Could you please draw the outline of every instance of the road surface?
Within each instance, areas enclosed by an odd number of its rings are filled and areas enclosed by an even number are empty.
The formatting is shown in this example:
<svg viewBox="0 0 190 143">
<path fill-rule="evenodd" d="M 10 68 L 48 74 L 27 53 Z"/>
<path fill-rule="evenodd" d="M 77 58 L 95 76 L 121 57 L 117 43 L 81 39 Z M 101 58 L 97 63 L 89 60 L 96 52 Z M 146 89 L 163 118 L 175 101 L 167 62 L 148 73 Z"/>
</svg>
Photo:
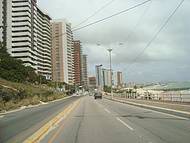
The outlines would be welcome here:
<svg viewBox="0 0 190 143">
<path fill-rule="evenodd" d="M 13 143 L 18 143 L 22 142 L 25 138 L 29 136 L 37 130 L 43 125 L 57 114 L 67 107 L 68 105 L 74 101 L 75 101 L 80 97 L 73 97 L 59 101 L 50 103 L 51 104 L 45 104 L 37 107 L 25 109 L 17 112 L 10 113 L 1 117 L 0 118 L 0 143 L 8 142 Z"/>
<path fill-rule="evenodd" d="M 186 118 L 176 116 L 158 112 L 133 106 L 112 101 L 106 99 L 102 99 L 94 100 L 93 97 L 86 96 L 79 99 L 77 98 L 67 100 L 63 103 L 61 102 L 59 106 L 54 109 L 48 108 L 46 111 L 40 110 L 37 113 L 43 114 L 42 117 L 49 112 L 54 111 L 61 112 L 67 104 L 67 105 L 78 99 L 80 101 L 72 112 L 68 116 L 67 118 L 63 120 L 48 133 L 41 141 L 41 143 L 190 143 L 190 120 Z M 22 117 L 19 125 L 18 120 L 14 120 L 11 116 L 9 117 L 3 117 L 0 121 L 5 120 L 12 119 L 15 125 L 16 126 L 9 131 L 13 132 L 15 128 L 20 128 L 22 121 Z M 39 120 L 39 121 L 44 119 L 36 119 L 35 115 L 35 111 L 34 114 L 27 118 L 33 118 L 33 120 Z M 3 136 L 8 136 L 9 132 L 5 132 Z M 22 110 L 19 114 L 24 114 Z M 33 131 L 29 132 L 26 130 L 28 134 Z M 52 118 L 54 116 L 51 114 Z M 29 128 L 29 124 L 27 128 Z"/>
<path fill-rule="evenodd" d="M 108 143 L 190 143 L 190 120 L 185 118 L 180 117 L 157 112 L 150 110 L 144 109 L 137 107 L 116 102 L 111 101 L 106 99 L 100 100 L 95 100 L 91 97 L 85 97 L 81 99 L 80 103 L 73 113 L 54 130 L 47 135 L 41 142 L 44 143 Z"/>
</svg>

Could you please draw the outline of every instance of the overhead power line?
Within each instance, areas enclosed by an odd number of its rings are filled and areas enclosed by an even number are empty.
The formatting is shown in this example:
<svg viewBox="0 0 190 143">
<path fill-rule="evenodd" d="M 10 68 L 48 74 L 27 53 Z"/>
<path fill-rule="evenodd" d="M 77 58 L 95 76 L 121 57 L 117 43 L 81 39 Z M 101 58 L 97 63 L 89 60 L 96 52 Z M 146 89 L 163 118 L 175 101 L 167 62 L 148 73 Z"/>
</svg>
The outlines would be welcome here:
<svg viewBox="0 0 190 143">
<path fill-rule="evenodd" d="M 108 6 L 116 0 L 113 0 L 109 1 L 109 2 L 105 4 L 94 12 L 93 14 L 88 17 L 84 20 L 79 23 L 78 25 L 77 25 L 73 27 L 76 28 L 81 25 L 87 22 L 88 21 L 100 12 Z"/>
<path fill-rule="evenodd" d="M 133 35 L 135 31 L 139 25 L 140 24 L 142 24 L 142 19 L 143 21 L 144 16 L 147 12 L 151 6 L 152 2 L 152 0 L 151 0 L 150 4 L 146 7 L 142 13 L 142 14 L 139 18 L 139 19 L 132 29 L 130 30 L 129 34 L 128 34 L 126 39 L 127 39 L 128 42 L 129 40 Z"/>
<path fill-rule="evenodd" d="M 127 12 L 143 5 L 151 1 L 152 0 L 147 0 L 143 2 L 135 5 L 131 7 L 116 13 L 101 19 L 90 23 L 86 25 L 82 26 L 81 27 L 72 29 L 72 32 L 74 32 L 85 28 L 96 24 L 104 21 L 108 19 L 112 19 L 111 18 Z M 59 37 L 67 33 L 63 33 L 59 35 L 52 38 L 53 39 L 57 37 Z"/>
<path fill-rule="evenodd" d="M 157 37 L 164 28 L 168 23 L 177 11 L 181 6 L 185 0 L 181 0 L 177 6 L 174 10 L 169 16 L 163 24 L 155 34 L 152 38 L 143 49 L 134 59 L 130 65 L 128 67 L 128 71 L 132 65 L 141 57 L 146 50 L 146 49 L 150 48 L 149 47 L 152 43 Z"/>
<path fill-rule="evenodd" d="M 90 23 L 84 26 L 77 28 L 76 28 L 71 31 L 77 31 L 90 26 L 101 22 L 116 16 L 120 15 L 129 11 L 143 5 L 151 1 L 152 0 L 147 0 L 143 2 L 135 5 L 131 7 L 116 13 L 101 19 Z"/>
</svg>

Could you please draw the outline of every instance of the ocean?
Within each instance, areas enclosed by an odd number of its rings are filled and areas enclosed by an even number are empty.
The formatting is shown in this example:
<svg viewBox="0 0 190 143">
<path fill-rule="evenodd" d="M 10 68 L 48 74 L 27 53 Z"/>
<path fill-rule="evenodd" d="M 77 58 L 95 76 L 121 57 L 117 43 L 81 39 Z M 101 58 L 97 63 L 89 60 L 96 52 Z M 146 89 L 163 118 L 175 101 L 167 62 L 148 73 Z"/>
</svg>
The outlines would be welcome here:
<svg viewBox="0 0 190 143">
<path fill-rule="evenodd" d="M 161 90 L 190 90 L 190 81 L 186 81 L 188 82 L 172 82 L 161 84 L 159 84 L 152 86 L 145 87 L 148 89 Z"/>
</svg>

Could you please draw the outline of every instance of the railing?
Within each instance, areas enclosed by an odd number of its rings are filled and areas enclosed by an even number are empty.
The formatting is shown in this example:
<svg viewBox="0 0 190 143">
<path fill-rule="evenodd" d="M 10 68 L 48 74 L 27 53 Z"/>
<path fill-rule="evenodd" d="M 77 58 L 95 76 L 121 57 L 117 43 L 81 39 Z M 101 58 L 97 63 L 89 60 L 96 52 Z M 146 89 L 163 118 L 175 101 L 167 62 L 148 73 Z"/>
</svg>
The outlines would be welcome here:
<svg viewBox="0 0 190 143">
<path fill-rule="evenodd" d="M 113 96 L 116 97 L 131 99 L 146 100 L 150 100 L 161 101 L 165 102 L 163 101 L 178 102 L 190 102 L 190 94 L 173 93 L 165 93 L 155 94 L 147 93 L 143 95 L 141 95 L 137 93 L 133 92 L 134 93 L 113 93 Z M 107 95 L 109 95 L 108 93 Z"/>
</svg>

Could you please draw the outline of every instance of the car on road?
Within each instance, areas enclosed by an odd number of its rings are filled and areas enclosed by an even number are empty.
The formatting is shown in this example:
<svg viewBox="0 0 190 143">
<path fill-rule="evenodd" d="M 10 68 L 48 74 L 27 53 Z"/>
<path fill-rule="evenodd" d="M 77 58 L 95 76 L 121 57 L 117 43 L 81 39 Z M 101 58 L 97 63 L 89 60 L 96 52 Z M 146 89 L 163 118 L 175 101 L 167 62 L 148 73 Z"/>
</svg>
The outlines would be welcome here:
<svg viewBox="0 0 190 143">
<path fill-rule="evenodd" d="M 102 93 L 100 92 L 96 92 L 94 95 L 94 99 L 99 99 L 97 98 L 102 99 Z"/>
</svg>

